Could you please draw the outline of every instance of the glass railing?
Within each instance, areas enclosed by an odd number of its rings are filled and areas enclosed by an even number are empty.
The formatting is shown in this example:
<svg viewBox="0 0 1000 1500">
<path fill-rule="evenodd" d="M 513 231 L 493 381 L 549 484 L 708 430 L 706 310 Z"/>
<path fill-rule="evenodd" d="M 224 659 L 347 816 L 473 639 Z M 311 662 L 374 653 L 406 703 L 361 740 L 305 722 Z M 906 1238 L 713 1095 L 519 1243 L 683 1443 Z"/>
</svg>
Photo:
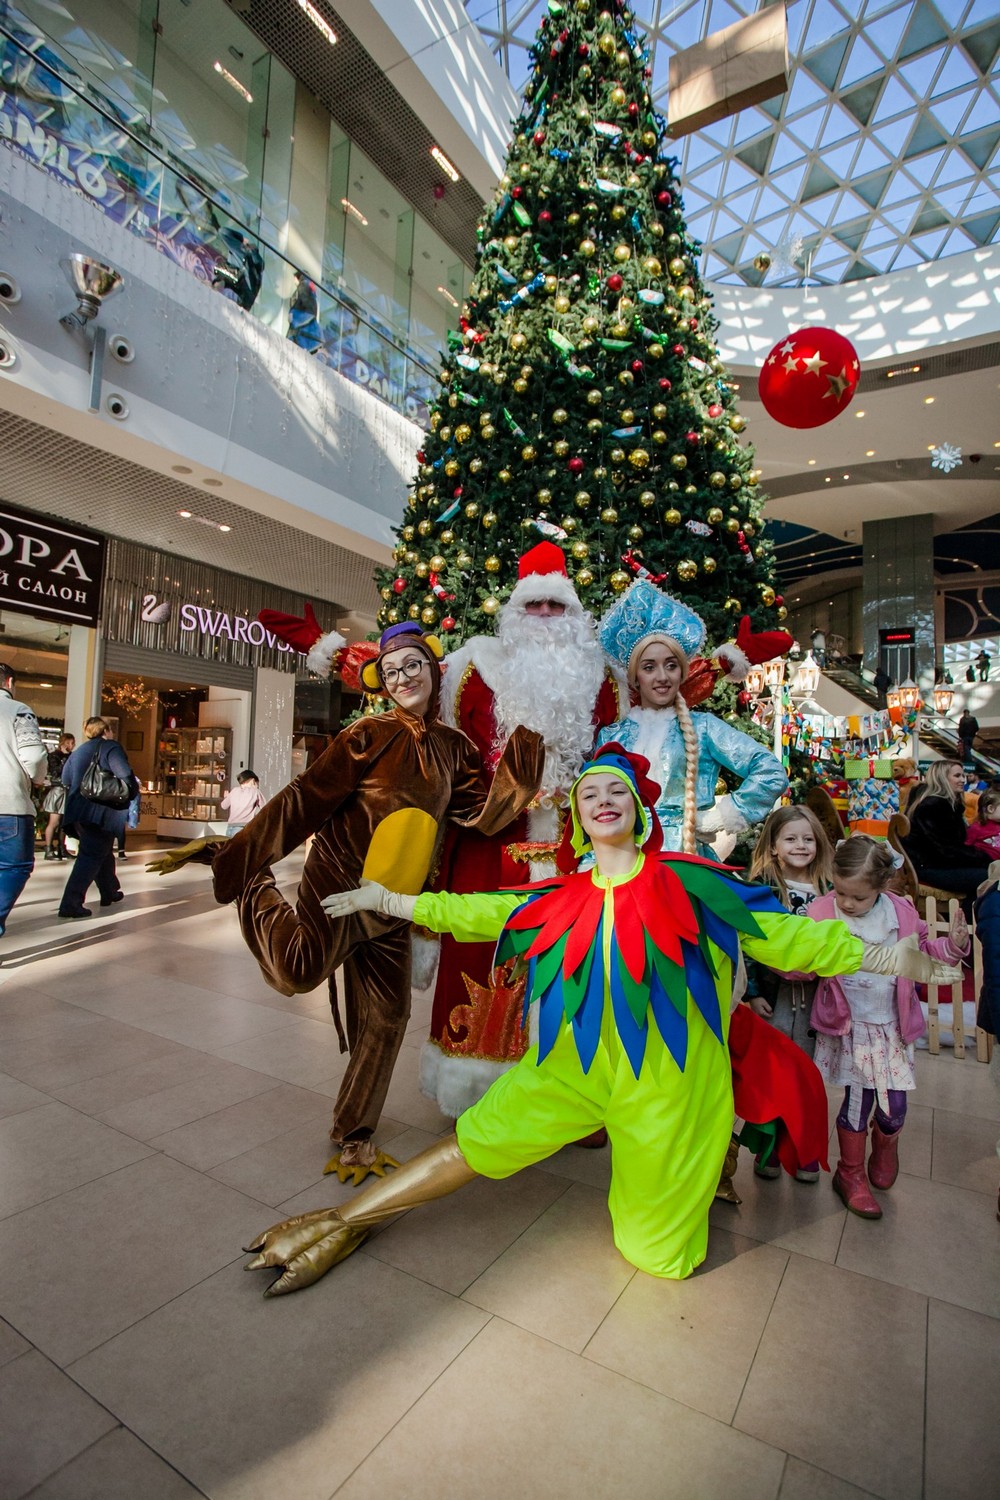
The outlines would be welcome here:
<svg viewBox="0 0 1000 1500">
<path fill-rule="evenodd" d="M 96 90 L 37 31 L 20 31 L 9 10 L 0 28 L 0 141 L 42 171 L 88 198 L 101 212 L 252 315 L 280 329 L 309 354 L 424 428 L 439 385 L 429 352 L 418 356 L 348 297 L 311 278 L 299 293 L 287 291 L 299 269 L 246 221 L 253 216 L 246 205 L 221 193 L 159 143 L 150 142 L 148 124 Z"/>
</svg>

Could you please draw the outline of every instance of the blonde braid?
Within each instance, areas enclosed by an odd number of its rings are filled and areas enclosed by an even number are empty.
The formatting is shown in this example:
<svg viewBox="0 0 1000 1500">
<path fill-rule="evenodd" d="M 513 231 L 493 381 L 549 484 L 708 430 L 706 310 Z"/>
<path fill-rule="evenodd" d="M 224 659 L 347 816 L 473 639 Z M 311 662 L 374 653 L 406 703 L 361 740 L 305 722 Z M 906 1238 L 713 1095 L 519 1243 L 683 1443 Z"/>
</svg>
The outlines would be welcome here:
<svg viewBox="0 0 1000 1500">
<path fill-rule="evenodd" d="M 682 694 L 678 693 L 675 703 L 678 723 L 681 731 L 685 749 L 685 786 L 682 825 L 682 852 L 689 854 L 697 854 L 697 843 L 695 830 L 697 810 L 698 738 L 688 705 Z"/>
</svg>

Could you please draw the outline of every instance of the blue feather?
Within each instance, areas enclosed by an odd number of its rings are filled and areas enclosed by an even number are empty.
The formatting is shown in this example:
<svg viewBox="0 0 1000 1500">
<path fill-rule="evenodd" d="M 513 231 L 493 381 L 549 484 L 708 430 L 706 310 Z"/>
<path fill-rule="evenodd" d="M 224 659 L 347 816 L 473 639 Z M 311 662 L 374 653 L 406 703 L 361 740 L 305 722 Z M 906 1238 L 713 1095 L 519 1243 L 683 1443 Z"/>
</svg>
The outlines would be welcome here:
<svg viewBox="0 0 1000 1500">
<path fill-rule="evenodd" d="M 719 1041 L 723 1043 L 722 1021 L 715 981 L 709 969 L 705 956 L 697 945 L 681 940 L 685 966 L 685 976 L 688 989 L 706 1023 Z"/>
<path fill-rule="evenodd" d="M 738 935 L 735 929 L 721 918 L 703 900 L 700 904 L 702 924 L 706 937 L 725 953 L 732 964 L 736 962 L 739 945 Z"/>
<path fill-rule="evenodd" d="M 602 914 L 591 953 L 591 960 L 585 996 L 573 1020 L 574 1038 L 583 1071 L 587 1073 L 591 1067 L 600 1039 L 604 1007 L 604 965 L 600 957 L 603 953 L 602 931 L 604 918 Z"/>
<path fill-rule="evenodd" d="M 679 1015 L 663 986 L 654 967 L 652 974 L 650 993 L 650 1005 L 659 1032 L 664 1043 L 680 1070 L 685 1071 L 688 1037 L 687 1018 Z"/>
<path fill-rule="evenodd" d="M 629 1006 L 620 977 L 619 952 L 616 939 L 612 936 L 610 960 L 610 987 L 613 1011 L 619 1039 L 630 1062 L 634 1075 L 638 1079 L 643 1061 L 648 1033 L 648 1020 L 644 1018 L 641 1026 L 637 1024 Z"/>
</svg>

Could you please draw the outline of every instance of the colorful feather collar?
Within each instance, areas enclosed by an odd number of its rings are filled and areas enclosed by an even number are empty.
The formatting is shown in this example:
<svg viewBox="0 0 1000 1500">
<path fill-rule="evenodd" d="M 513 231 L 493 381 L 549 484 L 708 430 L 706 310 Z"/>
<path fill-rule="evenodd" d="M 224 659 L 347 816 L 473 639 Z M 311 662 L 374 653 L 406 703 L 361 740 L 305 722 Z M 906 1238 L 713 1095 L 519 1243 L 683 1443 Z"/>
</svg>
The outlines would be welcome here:
<svg viewBox="0 0 1000 1500">
<path fill-rule="evenodd" d="M 614 922 L 610 938 L 610 992 L 616 1029 L 637 1079 L 645 1056 L 650 1010 L 662 1040 L 682 1072 L 687 1057 L 687 1008 L 689 995 L 720 1044 L 725 1044 L 716 973 L 709 942 L 736 963 L 740 932 L 757 938 L 764 935 L 753 913 L 784 910 L 769 889 L 730 878 L 722 866 L 694 855 L 639 856 L 635 873 L 622 880 L 602 880 L 593 870 L 514 889 L 528 893 L 528 900 L 509 917 L 498 942 L 497 964 L 517 956 L 528 964 L 527 998 L 539 1002 L 539 1063 L 549 1054 L 565 1021 L 570 1021 L 583 1070 L 589 1071 L 599 1043 L 604 1006 L 605 894 L 611 885 Z"/>
</svg>

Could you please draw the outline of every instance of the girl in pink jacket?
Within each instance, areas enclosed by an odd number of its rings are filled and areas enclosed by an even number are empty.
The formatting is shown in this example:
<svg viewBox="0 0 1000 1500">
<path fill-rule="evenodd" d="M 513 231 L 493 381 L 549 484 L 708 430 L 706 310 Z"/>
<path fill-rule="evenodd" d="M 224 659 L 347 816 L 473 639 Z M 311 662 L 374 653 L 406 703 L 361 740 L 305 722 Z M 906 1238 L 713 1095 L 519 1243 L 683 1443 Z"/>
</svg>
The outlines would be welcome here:
<svg viewBox="0 0 1000 1500">
<path fill-rule="evenodd" d="M 906 1093 L 914 1088 L 913 1044 L 926 1028 L 913 981 L 863 972 L 818 980 L 810 1021 L 817 1034 L 815 1062 L 827 1084 L 845 1086 L 844 1100 L 837 1121 L 840 1158 L 832 1184 L 849 1210 L 863 1217 L 880 1218 L 882 1211 L 868 1185 L 887 1191 L 898 1174 L 898 1136 L 906 1118 Z M 833 892 L 810 903 L 806 915 L 814 921 L 837 917 L 866 942 L 915 946 L 932 956 L 954 964 L 970 951 L 969 930 L 960 910 L 956 912 L 947 937 L 930 942 L 927 927 L 909 901 L 885 890 L 895 868 L 888 845 L 857 833 L 836 847 L 833 858 Z M 872 1148 L 866 1179 L 865 1166 L 868 1121 L 873 1105 Z"/>
</svg>

